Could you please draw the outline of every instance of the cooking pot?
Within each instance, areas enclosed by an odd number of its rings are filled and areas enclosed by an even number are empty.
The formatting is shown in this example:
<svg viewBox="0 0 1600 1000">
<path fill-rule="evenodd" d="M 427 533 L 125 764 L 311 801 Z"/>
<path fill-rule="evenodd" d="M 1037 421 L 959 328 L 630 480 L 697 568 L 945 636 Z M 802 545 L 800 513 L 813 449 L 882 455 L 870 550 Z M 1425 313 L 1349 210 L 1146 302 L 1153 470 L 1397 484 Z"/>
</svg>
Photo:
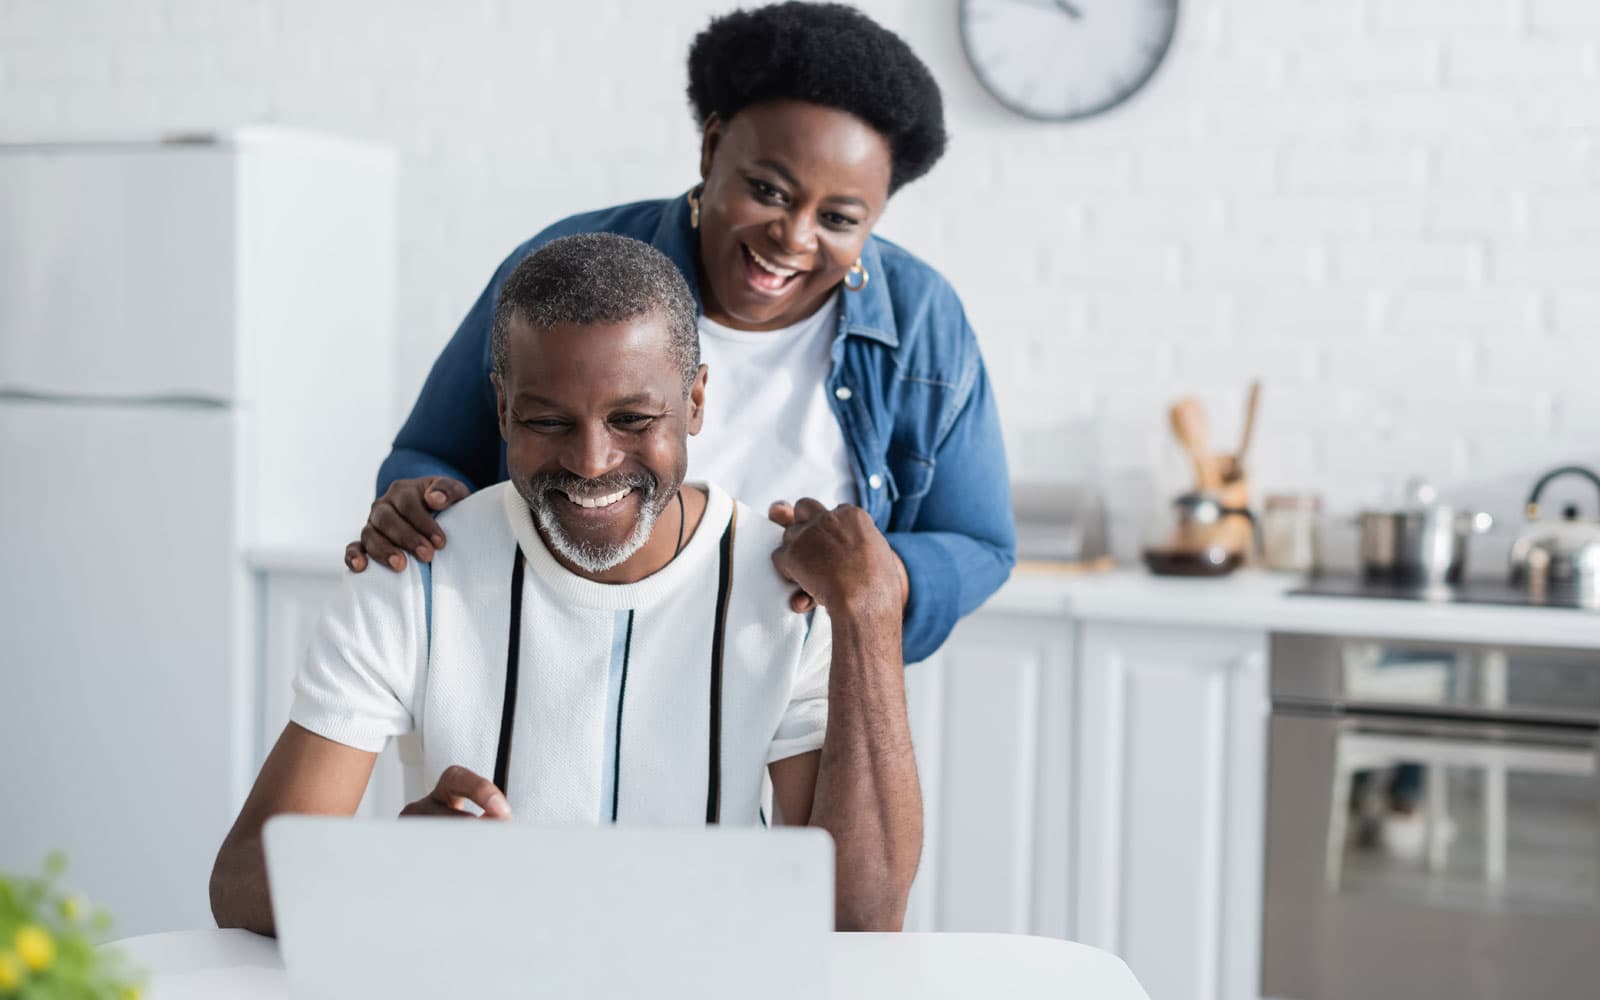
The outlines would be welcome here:
<svg viewBox="0 0 1600 1000">
<path fill-rule="evenodd" d="M 1600 607 L 1600 520 L 1580 518 L 1577 505 L 1567 505 L 1559 522 L 1540 521 L 1540 496 L 1551 480 L 1567 476 L 1578 476 L 1588 479 L 1600 493 L 1600 475 L 1584 467 L 1568 466 L 1548 472 L 1536 484 L 1527 503 L 1528 526 L 1513 545 L 1511 553 L 1511 582 L 1527 587 L 1535 595 L 1542 596 L 1551 591 L 1575 592 L 1579 604 L 1588 607 Z"/>
<path fill-rule="evenodd" d="M 1436 501 L 1436 491 L 1427 483 L 1415 481 L 1408 488 L 1414 506 L 1391 510 L 1365 510 L 1359 516 L 1361 561 L 1364 575 L 1370 579 L 1434 586 L 1459 582 L 1464 571 L 1470 536 L 1488 531 L 1494 522 L 1488 513 L 1463 511 Z"/>
</svg>

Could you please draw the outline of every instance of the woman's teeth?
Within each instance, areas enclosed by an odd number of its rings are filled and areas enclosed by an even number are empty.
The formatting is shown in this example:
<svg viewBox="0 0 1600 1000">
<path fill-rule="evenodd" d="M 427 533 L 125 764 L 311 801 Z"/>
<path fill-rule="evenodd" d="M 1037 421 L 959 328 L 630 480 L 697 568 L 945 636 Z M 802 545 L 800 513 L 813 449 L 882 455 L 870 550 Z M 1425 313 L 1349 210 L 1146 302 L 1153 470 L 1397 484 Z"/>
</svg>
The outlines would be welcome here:
<svg viewBox="0 0 1600 1000">
<path fill-rule="evenodd" d="M 770 295 L 787 289 L 799 272 L 792 267 L 780 267 L 741 243 L 746 259 L 746 276 L 751 284 Z"/>
<path fill-rule="evenodd" d="M 585 508 L 601 508 L 608 507 L 619 501 L 631 492 L 632 488 L 628 487 L 612 494 L 596 497 L 582 497 L 569 493 L 565 494 L 571 502 Z"/>
<path fill-rule="evenodd" d="M 744 247 L 754 262 L 763 270 L 782 279 L 787 279 L 799 273 L 797 269 L 784 268 L 766 259 L 749 247 Z"/>
</svg>

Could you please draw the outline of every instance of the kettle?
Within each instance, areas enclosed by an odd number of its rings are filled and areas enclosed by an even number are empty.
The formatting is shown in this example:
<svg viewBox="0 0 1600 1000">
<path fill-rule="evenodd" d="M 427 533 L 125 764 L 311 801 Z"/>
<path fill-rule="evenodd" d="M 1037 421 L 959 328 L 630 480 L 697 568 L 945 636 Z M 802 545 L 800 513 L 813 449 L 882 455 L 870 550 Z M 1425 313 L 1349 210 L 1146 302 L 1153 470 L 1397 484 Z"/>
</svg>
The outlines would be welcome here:
<svg viewBox="0 0 1600 1000">
<path fill-rule="evenodd" d="M 1511 552 L 1511 582 L 1527 587 L 1537 598 L 1553 590 L 1573 593 L 1581 606 L 1600 608 L 1600 518 L 1581 518 L 1576 504 L 1566 506 L 1559 521 L 1541 521 L 1539 501 L 1544 488 L 1555 478 L 1574 475 L 1589 479 L 1600 496 L 1600 475 L 1581 466 L 1565 466 L 1545 474 L 1536 482 L 1527 504 L 1528 525 L 1513 545 Z"/>
</svg>

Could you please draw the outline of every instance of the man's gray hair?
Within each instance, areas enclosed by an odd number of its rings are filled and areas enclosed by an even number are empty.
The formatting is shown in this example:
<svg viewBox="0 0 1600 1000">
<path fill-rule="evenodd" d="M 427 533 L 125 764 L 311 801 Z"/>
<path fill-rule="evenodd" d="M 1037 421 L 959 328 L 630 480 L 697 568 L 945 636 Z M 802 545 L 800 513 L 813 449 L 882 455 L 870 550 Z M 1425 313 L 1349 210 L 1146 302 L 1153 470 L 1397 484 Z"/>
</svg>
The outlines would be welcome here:
<svg viewBox="0 0 1600 1000">
<path fill-rule="evenodd" d="M 582 325 L 616 324 L 655 313 L 665 320 L 673 359 L 682 369 L 684 392 L 688 393 L 701 363 L 695 304 L 686 282 L 670 259 L 652 246 L 633 238 L 607 233 L 590 233 L 567 236 L 551 241 L 522 260 L 501 286 L 494 312 L 492 334 L 492 369 L 502 379 L 508 368 L 508 327 L 517 316 L 537 330 L 562 324 Z"/>
</svg>

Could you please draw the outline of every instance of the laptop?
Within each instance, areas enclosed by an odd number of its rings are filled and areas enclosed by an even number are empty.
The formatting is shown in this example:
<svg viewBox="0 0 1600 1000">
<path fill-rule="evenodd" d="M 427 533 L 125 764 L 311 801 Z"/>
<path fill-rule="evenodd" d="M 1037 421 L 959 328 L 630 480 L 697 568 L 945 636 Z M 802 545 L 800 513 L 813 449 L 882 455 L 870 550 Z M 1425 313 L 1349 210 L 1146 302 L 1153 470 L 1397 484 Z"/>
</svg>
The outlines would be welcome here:
<svg viewBox="0 0 1600 1000">
<path fill-rule="evenodd" d="M 336 1000 L 365 996 L 423 1000 L 454 996 L 509 997 L 772 997 L 814 1000 L 826 990 L 828 938 L 833 926 L 833 844 L 824 830 L 812 829 L 561 827 L 443 818 L 369 820 L 281 815 L 265 824 L 264 843 L 279 945 L 294 998 Z"/>
</svg>

